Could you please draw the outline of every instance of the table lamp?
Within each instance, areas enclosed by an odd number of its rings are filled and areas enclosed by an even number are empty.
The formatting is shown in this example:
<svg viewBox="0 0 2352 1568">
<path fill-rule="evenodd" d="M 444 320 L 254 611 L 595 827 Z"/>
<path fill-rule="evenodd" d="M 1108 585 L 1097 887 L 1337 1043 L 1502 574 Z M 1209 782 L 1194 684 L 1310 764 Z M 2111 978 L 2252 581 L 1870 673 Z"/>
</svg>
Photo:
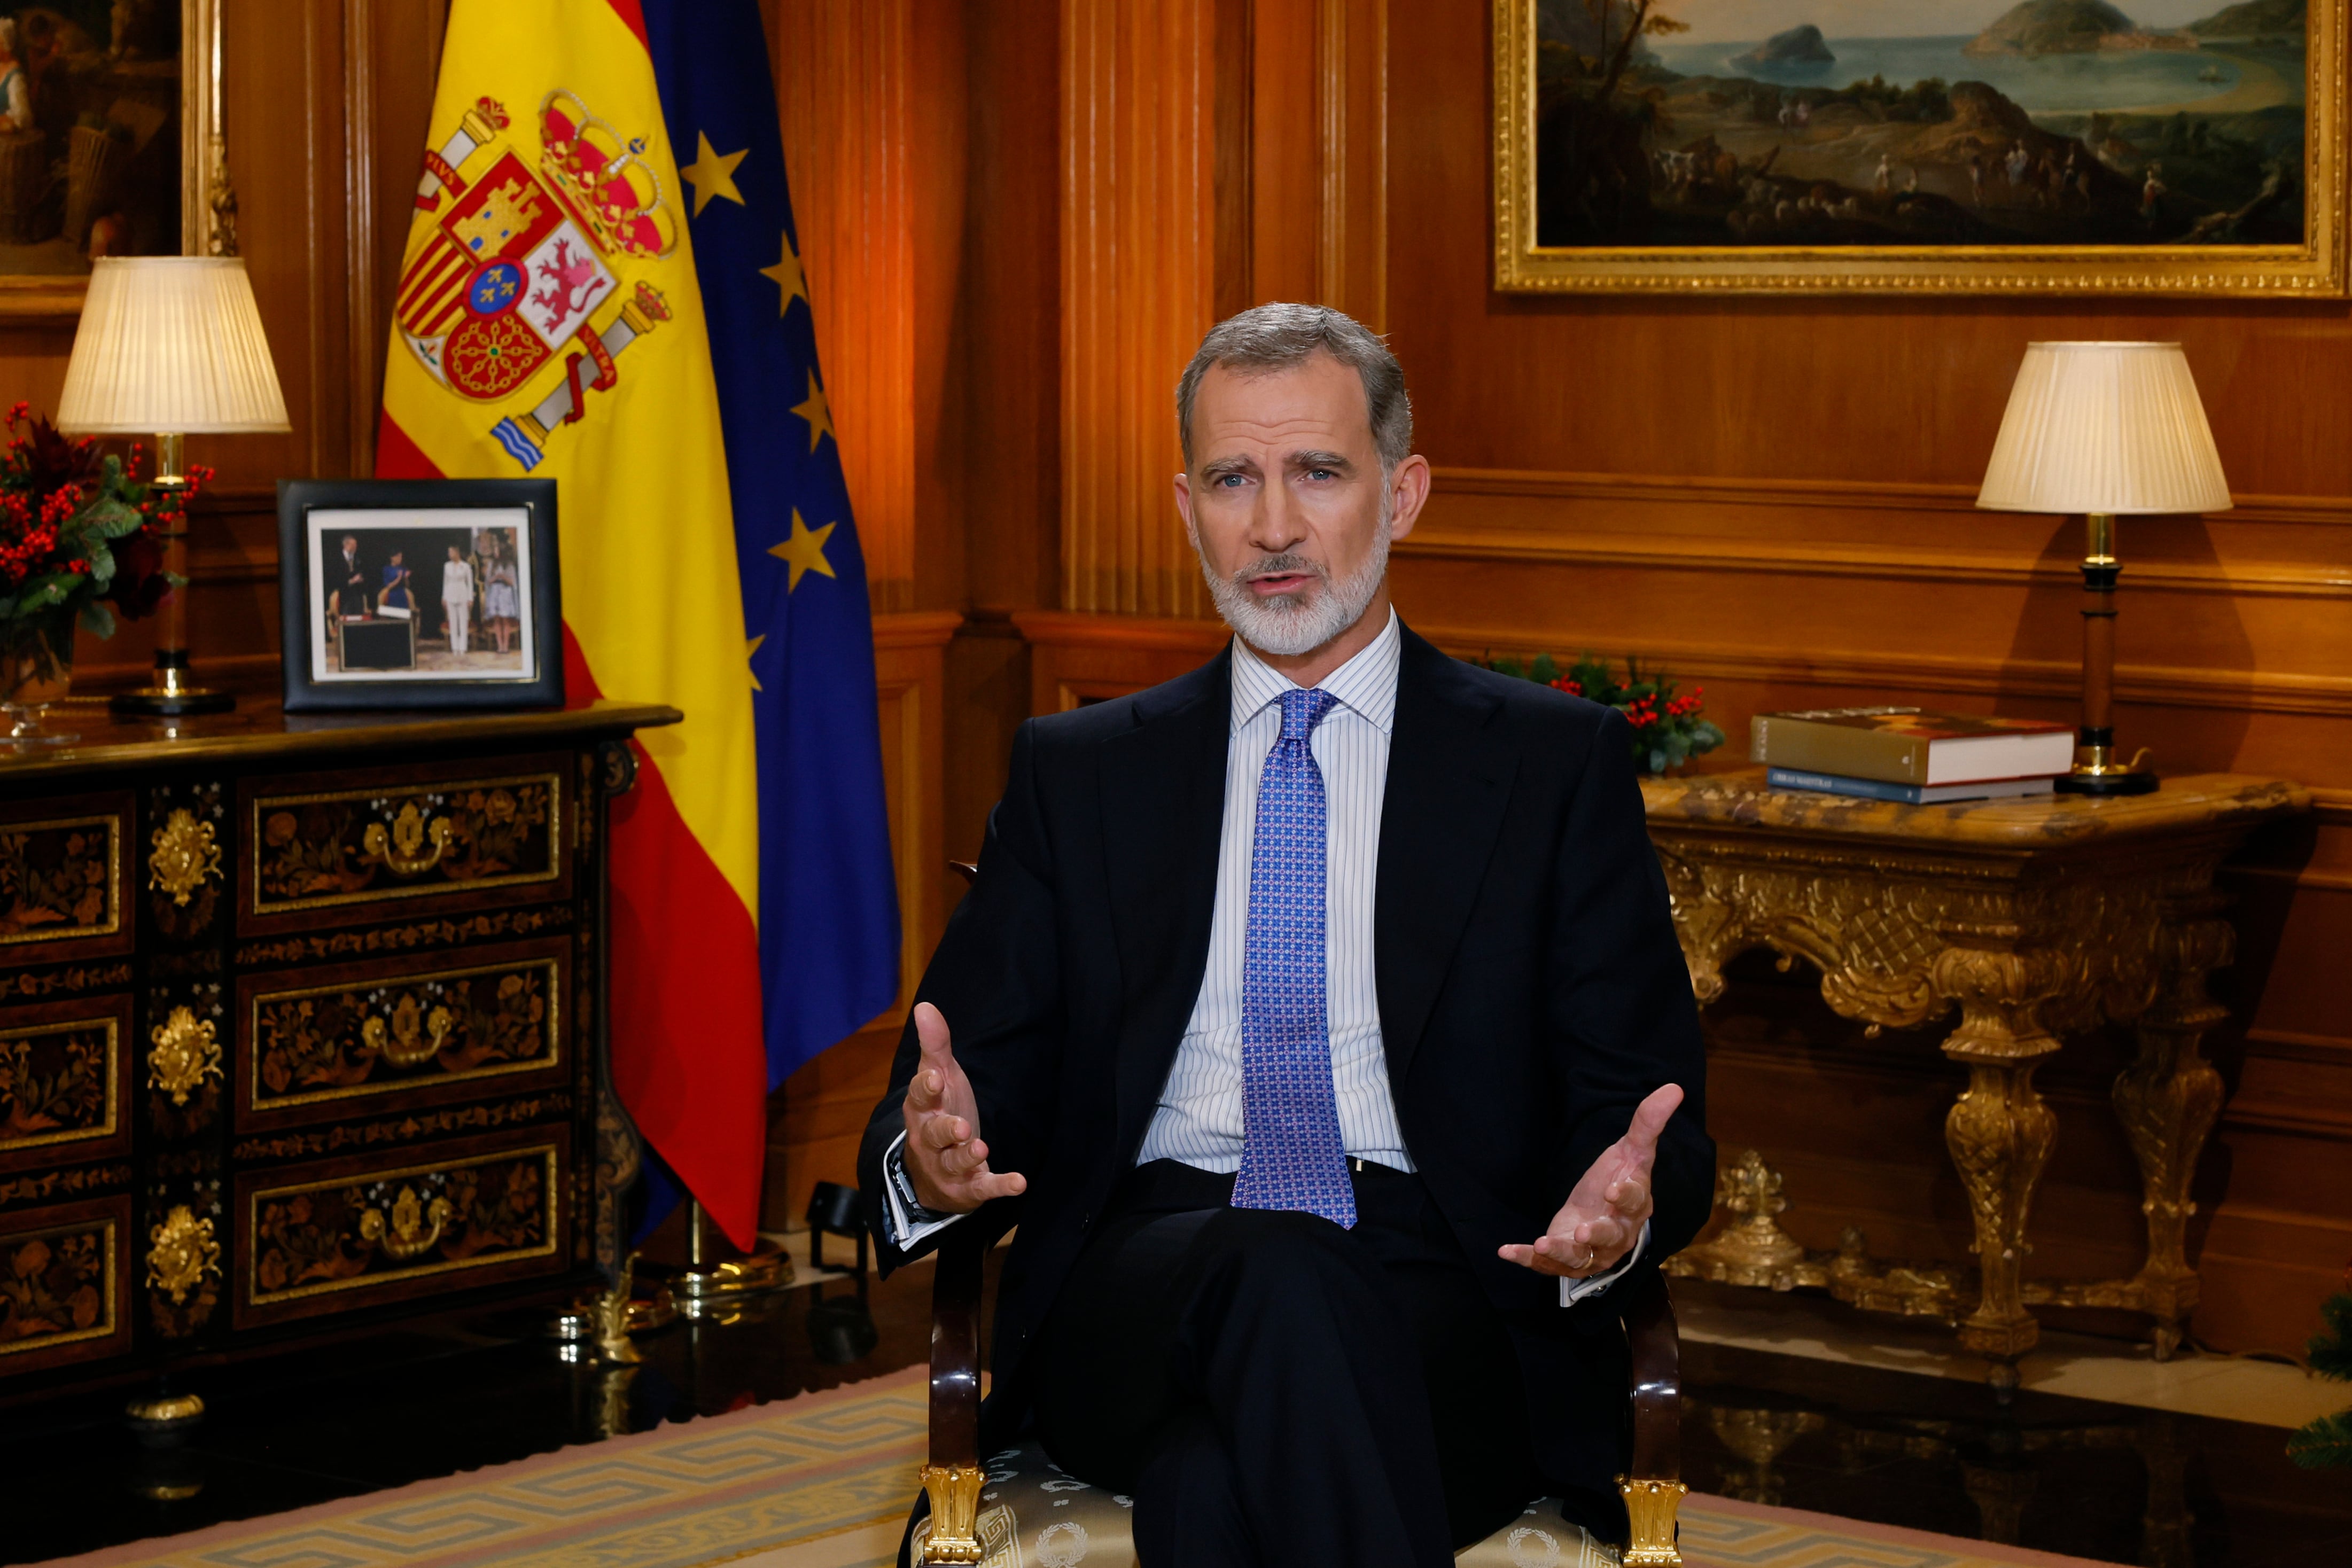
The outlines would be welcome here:
<svg viewBox="0 0 2352 1568">
<path fill-rule="evenodd" d="M 2115 519 L 2118 515 L 2204 513 L 2230 509 L 2231 497 L 2186 357 L 2178 342 L 2045 342 L 2028 345 L 1977 503 L 1985 509 L 2084 515 L 2088 543 L 2082 567 L 2085 593 L 2082 719 L 2073 771 L 2055 781 L 2059 790 L 2097 796 L 2142 794 L 2157 789 L 2157 775 L 2138 757 L 2120 761 L 2113 729 L 2116 593 L 2120 570 L 2116 553 Z"/>
<path fill-rule="evenodd" d="M 154 491 L 185 491 L 182 440 L 186 434 L 284 433 L 290 427 L 244 262 L 236 257 L 104 257 L 94 263 L 56 422 L 61 430 L 78 434 L 152 435 L 155 445 Z M 172 716 L 224 711 L 235 706 L 232 695 L 194 684 L 187 649 L 186 588 L 169 592 L 159 608 L 154 684 L 114 698 L 115 712 L 142 716 Z M 157 507 L 165 570 L 186 579 L 185 507 Z"/>
</svg>

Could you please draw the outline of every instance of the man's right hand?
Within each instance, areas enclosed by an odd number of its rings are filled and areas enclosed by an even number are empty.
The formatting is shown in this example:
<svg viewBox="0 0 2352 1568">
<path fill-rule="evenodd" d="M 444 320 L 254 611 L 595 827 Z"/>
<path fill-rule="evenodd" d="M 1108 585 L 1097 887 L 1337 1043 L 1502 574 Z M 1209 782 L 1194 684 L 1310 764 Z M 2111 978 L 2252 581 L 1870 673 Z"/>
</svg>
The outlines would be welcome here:
<svg viewBox="0 0 2352 1568">
<path fill-rule="evenodd" d="M 923 1207 L 941 1213 L 969 1213 L 992 1198 L 1016 1196 L 1025 1191 L 1025 1177 L 1016 1173 L 994 1173 L 989 1168 L 987 1145 L 980 1139 L 976 1101 L 968 1079 L 953 1057 L 948 1024 L 935 1006 L 919 1002 L 913 1012 L 922 1054 L 902 1104 L 907 1134 L 903 1153 L 905 1167 Z"/>
</svg>

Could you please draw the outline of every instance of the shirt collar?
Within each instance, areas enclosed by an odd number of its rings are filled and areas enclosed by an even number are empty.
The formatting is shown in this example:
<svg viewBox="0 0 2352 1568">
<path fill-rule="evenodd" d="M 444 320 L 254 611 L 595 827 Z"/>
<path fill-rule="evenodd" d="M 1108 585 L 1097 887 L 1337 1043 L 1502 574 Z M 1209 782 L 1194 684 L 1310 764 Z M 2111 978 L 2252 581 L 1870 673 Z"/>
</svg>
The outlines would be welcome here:
<svg viewBox="0 0 2352 1568">
<path fill-rule="evenodd" d="M 1391 732 L 1401 658 L 1401 624 L 1392 606 L 1386 624 L 1375 639 L 1319 683 L 1320 689 L 1385 733 Z M 1232 680 L 1232 729 L 1236 732 L 1267 706 L 1278 703 L 1284 693 L 1297 689 L 1296 683 L 1263 662 L 1238 635 L 1233 641 Z"/>
</svg>

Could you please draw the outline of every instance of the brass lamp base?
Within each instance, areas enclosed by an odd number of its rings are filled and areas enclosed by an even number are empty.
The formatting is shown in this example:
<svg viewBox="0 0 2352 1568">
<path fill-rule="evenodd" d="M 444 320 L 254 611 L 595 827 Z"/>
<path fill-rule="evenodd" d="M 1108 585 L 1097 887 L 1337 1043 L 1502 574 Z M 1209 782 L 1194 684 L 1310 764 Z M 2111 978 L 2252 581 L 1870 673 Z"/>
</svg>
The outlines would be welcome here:
<svg viewBox="0 0 2352 1568">
<path fill-rule="evenodd" d="M 2128 762 L 2116 762 L 2109 746 L 2079 746 L 2072 771 L 2054 779 L 2057 791 L 2097 798 L 2133 796 L 2155 792 L 2159 787 L 2159 778 L 2147 764 L 2148 751 L 2144 747 Z"/>
<path fill-rule="evenodd" d="M 232 711 L 236 702 L 233 693 L 198 685 L 191 680 L 184 652 L 159 651 L 155 684 L 115 695 L 109 704 L 112 712 L 126 716 L 177 716 Z"/>
<path fill-rule="evenodd" d="M 145 687 L 114 695 L 109 704 L 112 712 L 128 716 L 177 716 L 231 712 L 236 704 L 233 693 L 205 687 L 188 687 L 174 691 L 161 687 Z"/>
</svg>

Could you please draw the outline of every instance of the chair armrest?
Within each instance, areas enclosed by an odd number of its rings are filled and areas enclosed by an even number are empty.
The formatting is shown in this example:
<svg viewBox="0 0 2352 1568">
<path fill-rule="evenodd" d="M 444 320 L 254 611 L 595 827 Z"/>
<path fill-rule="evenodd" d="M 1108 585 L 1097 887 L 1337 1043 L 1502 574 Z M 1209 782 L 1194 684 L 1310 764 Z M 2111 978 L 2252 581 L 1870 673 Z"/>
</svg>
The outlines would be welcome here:
<svg viewBox="0 0 2352 1568">
<path fill-rule="evenodd" d="M 1687 1490 L 1679 1478 L 1681 1399 L 1677 1331 L 1666 1281 L 1662 1272 L 1650 1268 L 1633 1286 L 1624 1319 L 1630 1352 L 1630 1397 L 1633 1430 L 1631 1473 L 1618 1483 L 1628 1511 L 1630 1537 L 1622 1559 L 1624 1568 L 1682 1568 L 1684 1560 L 1678 1547 L 1676 1518 L 1680 1502 Z"/>
<path fill-rule="evenodd" d="M 1662 1271 L 1651 1270 L 1636 1287 L 1624 1318 L 1631 1355 L 1630 1396 L 1633 1411 L 1632 1475 L 1644 1480 L 1679 1480 L 1679 1446 L 1681 1406 L 1678 1333 L 1666 1280 Z"/>
<path fill-rule="evenodd" d="M 976 1522 L 982 1476 L 978 1455 L 980 1332 L 984 1257 L 990 1239 L 982 1228 L 970 1220 L 950 1228 L 936 1250 L 930 1348 L 928 1459 L 920 1475 L 929 1503 L 929 1529 L 919 1552 L 923 1564 L 977 1564 L 982 1560 Z M 976 878 L 977 867 L 951 860 L 947 863 L 969 884 Z"/>
<path fill-rule="evenodd" d="M 930 1348 L 928 1460 L 920 1475 L 929 1500 L 930 1526 L 919 1560 L 925 1563 L 978 1564 L 982 1557 L 977 1531 L 978 1501 L 982 1479 L 978 1446 L 981 1297 L 986 1238 L 968 1222 L 952 1228 L 936 1252 Z"/>
<path fill-rule="evenodd" d="M 967 1224 L 952 1230 L 936 1252 L 929 1363 L 929 1462 L 934 1466 L 977 1467 L 981 1307 L 983 1249 L 978 1231 Z"/>
</svg>

